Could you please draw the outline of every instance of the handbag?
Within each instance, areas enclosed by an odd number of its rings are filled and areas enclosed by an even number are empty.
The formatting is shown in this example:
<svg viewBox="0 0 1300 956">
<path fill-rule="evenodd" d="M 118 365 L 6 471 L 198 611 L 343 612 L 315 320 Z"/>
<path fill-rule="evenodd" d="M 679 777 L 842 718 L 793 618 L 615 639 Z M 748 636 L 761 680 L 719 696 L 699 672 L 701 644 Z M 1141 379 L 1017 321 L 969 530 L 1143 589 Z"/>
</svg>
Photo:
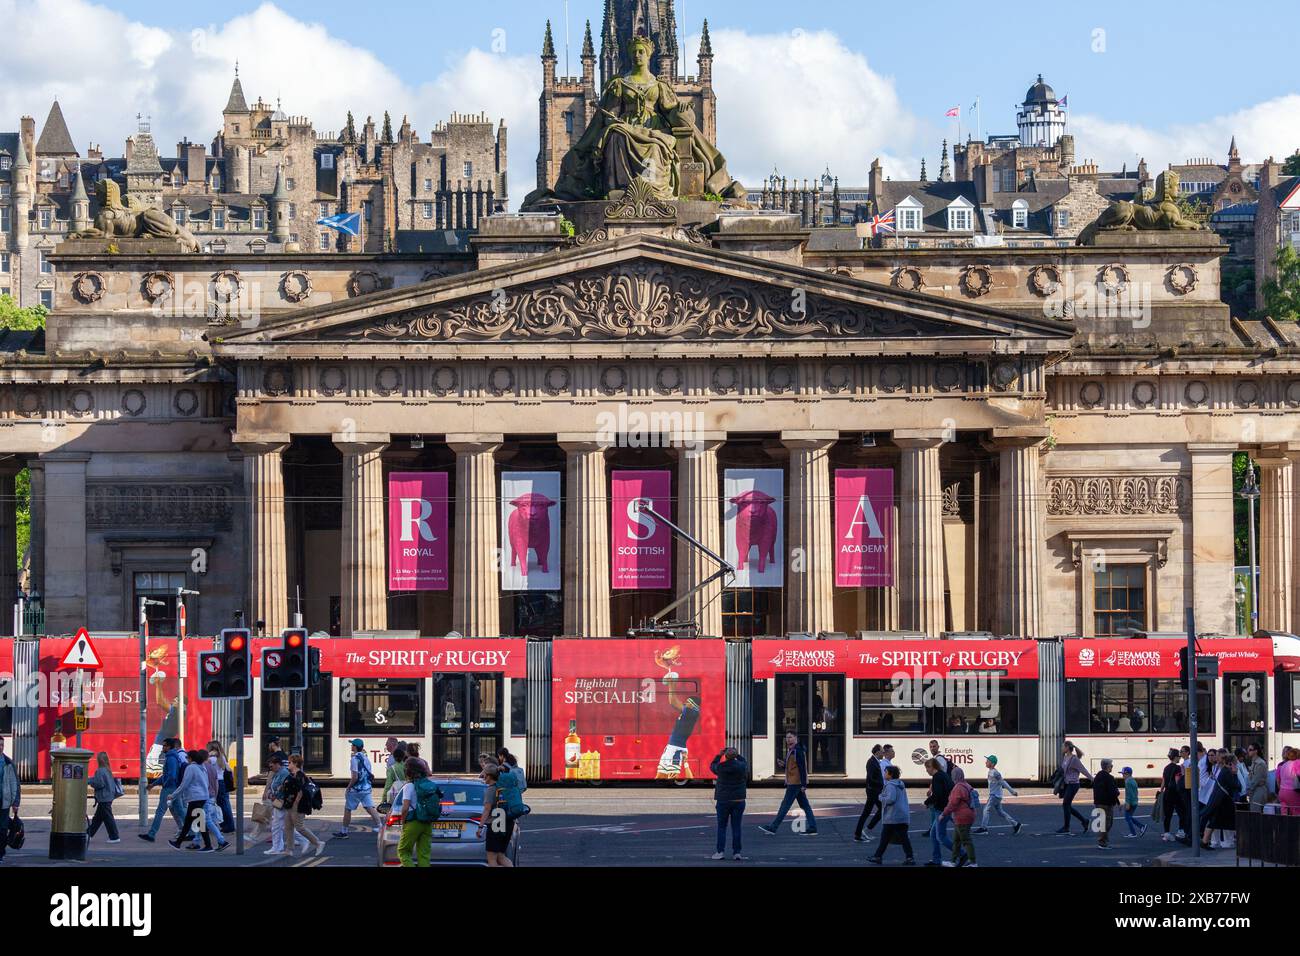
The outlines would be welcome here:
<svg viewBox="0 0 1300 956">
<path fill-rule="evenodd" d="M 227 793 L 233 793 L 235 789 L 235 780 L 233 772 L 229 769 L 225 769 L 222 775 L 222 783 Z"/>
<path fill-rule="evenodd" d="M 122 798 L 125 794 L 125 790 L 120 780 L 116 778 L 113 778 L 112 799 Z"/>
<path fill-rule="evenodd" d="M 25 826 L 22 820 L 18 816 L 14 816 L 10 821 L 7 837 L 7 843 L 9 848 L 17 851 L 22 849 L 25 843 Z"/>
<path fill-rule="evenodd" d="M 1158 791 L 1155 797 L 1152 814 L 1152 821 L 1163 819 L 1164 800 L 1165 796 L 1163 791 Z"/>
<path fill-rule="evenodd" d="M 253 805 L 251 816 L 253 822 L 261 824 L 269 824 L 272 819 L 271 805 L 264 802 L 258 802 Z"/>
</svg>

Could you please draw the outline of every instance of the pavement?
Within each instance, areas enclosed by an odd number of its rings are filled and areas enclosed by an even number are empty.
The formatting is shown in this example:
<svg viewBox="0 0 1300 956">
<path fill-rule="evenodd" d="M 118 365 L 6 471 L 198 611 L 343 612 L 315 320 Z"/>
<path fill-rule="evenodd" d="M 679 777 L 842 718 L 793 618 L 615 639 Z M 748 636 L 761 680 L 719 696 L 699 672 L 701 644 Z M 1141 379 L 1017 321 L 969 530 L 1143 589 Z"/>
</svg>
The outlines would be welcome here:
<svg viewBox="0 0 1300 956">
<path fill-rule="evenodd" d="M 811 787 L 809 793 L 818 825 L 816 837 L 800 832 L 807 827 L 797 811 L 775 836 L 760 831 L 758 824 L 771 822 L 783 794 L 781 788 L 751 787 L 742 835 L 744 862 L 711 862 L 715 825 L 711 787 L 607 785 L 598 787 L 533 787 L 525 795 L 533 811 L 522 823 L 520 866 L 811 866 L 868 865 L 864 860 L 877 844 L 857 844 L 852 839 L 863 796 L 860 787 Z M 327 842 L 321 855 L 291 858 L 265 856 L 269 843 L 249 844 L 241 857 L 233 847 L 221 853 L 203 854 L 174 850 L 164 841 L 176 832 L 168 818 L 155 844 L 140 841 L 134 789 L 116 803 L 122 843 L 110 845 L 102 829 L 92 841 L 85 863 L 47 859 L 49 788 L 24 788 L 26 849 L 6 855 L 3 867 L 341 867 L 376 866 L 376 842 L 371 830 L 355 824 L 347 840 L 332 836 L 341 823 L 343 790 L 324 790 L 325 808 L 310 817 L 310 828 Z M 1081 835 L 1078 823 L 1069 837 L 1052 832 L 1063 822 L 1059 801 L 1047 791 L 1024 789 L 1004 805 L 1024 826 L 1016 836 L 1008 824 L 993 825 L 988 834 L 974 836 L 980 867 L 1130 867 L 1186 865 L 1180 845 L 1162 842 L 1155 826 L 1144 837 L 1129 839 L 1121 813 L 1111 833 L 1112 850 L 1098 849 L 1095 834 Z M 922 791 L 909 790 L 912 807 L 910 835 L 918 865 L 931 858 Z M 1205 851 L 1196 866 L 1235 866 L 1234 852 Z M 1155 791 L 1143 791 L 1139 820 L 1145 824 Z M 890 847 L 885 866 L 901 866 L 902 850 Z M 1081 801 L 1075 805 L 1086 815 L 1093 809 Z M 256 793 L 248 791 L 246 806 L 251 805 Z"/>
</svg>

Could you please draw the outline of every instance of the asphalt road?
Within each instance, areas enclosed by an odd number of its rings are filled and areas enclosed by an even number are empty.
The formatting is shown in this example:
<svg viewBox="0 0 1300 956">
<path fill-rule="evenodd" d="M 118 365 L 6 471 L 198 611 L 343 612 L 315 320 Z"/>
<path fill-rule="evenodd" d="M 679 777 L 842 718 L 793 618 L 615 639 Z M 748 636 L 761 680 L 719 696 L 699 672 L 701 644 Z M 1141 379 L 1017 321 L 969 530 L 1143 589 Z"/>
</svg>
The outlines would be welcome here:
<svg viewBox="0 0 1300 956">
<path fill-rule="evenodd" d="M 852 834 L 861 806 L 862 790 L 844 787 L 814 787 L 809 790 L 818 825 L 818 836 L 802 835 L 790 817 L 776 836 L 764 834 L 758 824 L 771 822 L 783 792 L 778 788 L 750 788 L 743 832 L 743 862 L 711 862 L 715 829 L 711 788 L 605 786 L 568 789 L 533 787 L 525 796 L 534 811 L 523 823 L 520 862 L 521 866 L 868 866 L 864 859 L 876 846 L 853 843 Z M 164 841 L 176 828 L 167 821 L 156 844 L 138 840 L 133 793 L 117 802 L 123 842 L 110 846 L 102 829 L 94 839 L 84 864 L 47 860 L 49 818 L 34 813 L 48 813 L 48 792 L 26 792 L 24 806 L 28 837 L 26 850 L 7 854 L 4 870 L 32 866 L 253 866 L 260 867 L 375 866 L 374 833 L 355 824 L 349 839 L 329 838 L 322 855 L 288 859 L 263 855 L 269 844 L 249 845 L 241 858 L 233 849 L 211 855 L 172 850 Z M 1115 822 L 1109 850 L 1097 849 L 1095 834 L 1063 836 L 1052 832 L 1062 824 L 1060 803 L 1047 792 L 1022 790 L 1022 797 L 1009 799 L 1007 809 L 1025 825 L 1017 836 L 1004 824 L 974 838 L 980 867 L 1139 867 L 1179 846 L 1160 841 L 1157 826 L 1140 839 L 1127 839 L 1122 817 Z M 913 804 L 911 835 L 918 865 L 929 859 L 928 812 L 920 807 L 923 791 L 908 791 Z M 324 838 L 339 828 L 343 791 L 326 790 L 325 809 L 312 817 L 312 829 Z M 891 846 L 885 866 L 901 866 L 902 851 Z M 1154 793 L 1144 790 L 1140 812 L 1145 823 Z M 1215 851 L 1226 867 L 1234 864 L 1233 852 Z M 1077 805 L 1085 815 L 1091 810 L 1086 789 Z"/>
</svg>

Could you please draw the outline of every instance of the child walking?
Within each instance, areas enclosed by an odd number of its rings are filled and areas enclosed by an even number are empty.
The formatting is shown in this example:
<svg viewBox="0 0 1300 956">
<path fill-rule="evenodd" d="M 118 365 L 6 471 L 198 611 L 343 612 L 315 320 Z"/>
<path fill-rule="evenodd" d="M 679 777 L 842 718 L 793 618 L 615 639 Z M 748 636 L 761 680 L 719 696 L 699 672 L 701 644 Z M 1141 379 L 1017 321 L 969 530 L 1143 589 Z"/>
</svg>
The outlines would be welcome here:
<svg viewBox="0 0 1300 956">
<path fill-rule="evenodd" d="M 1139 789 L 1131 767 L 1124 767 L 1121 772 L 1124 786 L 1124 818 L 1129 828 L 1128 838 L 1138 838 L 1146 834 L 1147 829 L 1146 825 L 1138 823 L 1133 815 L 1139 804 Z"/>
</svg>

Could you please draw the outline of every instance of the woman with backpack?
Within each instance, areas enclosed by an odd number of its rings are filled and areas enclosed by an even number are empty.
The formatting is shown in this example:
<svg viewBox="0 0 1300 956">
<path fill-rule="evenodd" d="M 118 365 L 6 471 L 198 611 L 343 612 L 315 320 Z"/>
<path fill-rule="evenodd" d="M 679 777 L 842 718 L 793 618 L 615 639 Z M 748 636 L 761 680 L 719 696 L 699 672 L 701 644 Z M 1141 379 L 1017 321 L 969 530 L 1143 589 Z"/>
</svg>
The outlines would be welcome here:
<svg viewBox="0 0 1300 956">
<path fill-rule="evenodd" d="M 88 839 L 93 838 L 102 824 L 106 830 L 109 844 L 120 844 L 120 836 L 112 808 L 112 802 L 123 793 L 120 783 L 114 778 L 111 770 L 109 758 L 106 752 L 100 751 L 97 756 L 97 769 L 91 781 L 95 803 L 95 809 L 93 818 L 87 830 Z"/>
<path fill-rule="evenodd" d="M 312 795 L 314 784 L 304 771 L 304 757 L 300 754 L 294 753 L 289 758 L 289 776 L 282 788 L 284 808 L 287 812 L 286 823 L 287 834 L 292 835 L 296 844 L 298 834 L 306 840 L 316 857 L 323 853 L 324 844 L 307 825 L 306 819 L 313 811 Z M 304 847 L 302 856 L 309 852 Z"/>
<path fill-rule="evenodd" d="M 413 756 L 406 759 L 404 770 L 405 783 L 400 790 L 397 802 L 402 814 L 402 829 L 397 852 L 402 867 L 430 867 L 432 826 L 441 812 L 441 792 L 428 777 L 421 760 Z M 412 862 L 413 854 L 417 862 Z"/>
<path fill-rule="evenodd" d="M 503 796 L 499 781 L 503 771 L 499 765 L 489 764 L 482 773 L 486 784 L 483 810 L 478 829 L 478 835 L 483 836 L 486 829 L 485 845 L 486 861 L 489 867 L 514 867 L 508 853 L 515 823 L 504 806 L 498 807 Z"/>
</svg>

